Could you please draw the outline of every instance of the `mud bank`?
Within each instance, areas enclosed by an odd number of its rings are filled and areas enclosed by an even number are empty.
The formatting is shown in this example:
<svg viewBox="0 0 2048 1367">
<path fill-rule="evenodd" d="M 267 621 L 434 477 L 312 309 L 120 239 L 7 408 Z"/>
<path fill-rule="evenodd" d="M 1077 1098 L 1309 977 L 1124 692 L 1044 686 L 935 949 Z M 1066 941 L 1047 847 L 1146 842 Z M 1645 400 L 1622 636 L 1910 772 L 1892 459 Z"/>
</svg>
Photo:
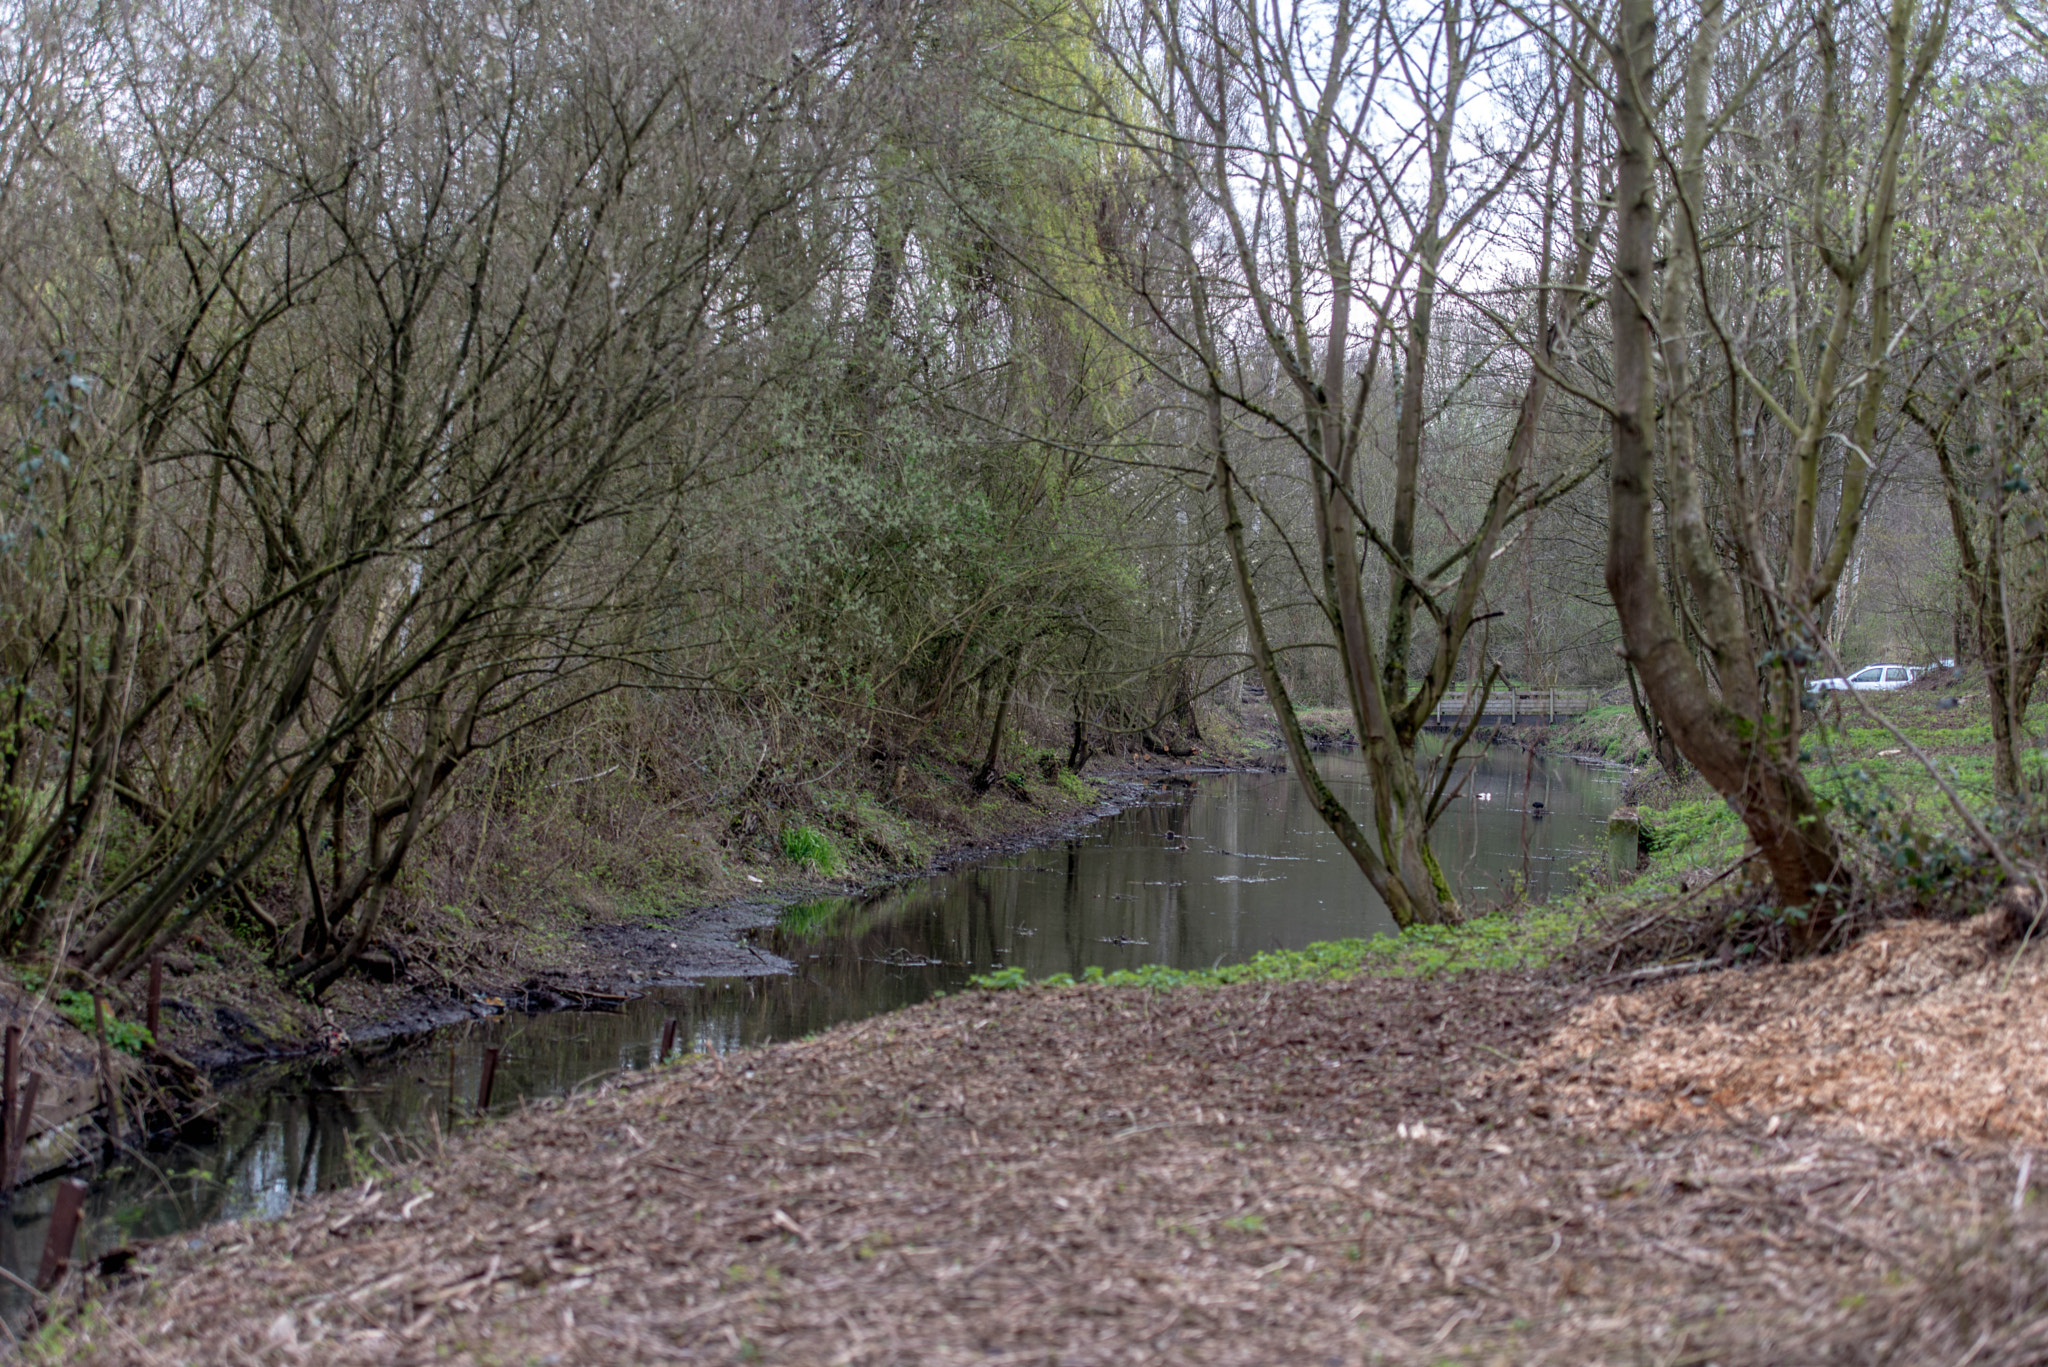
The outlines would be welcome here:
<svg viewBox="0 0 2048 1367">
<path fill-rule="evenodd" d="M 354 1044 L 386 1040 L 498 1014 L 596 1008 L 655 985 L 691 985 L 706 979 L 788 973 L 791 964 L 747 942 L 747 934 L 773 925 L 790 906 L 823 897 L 866 897 L 902 881 L 933 875 L 974 860 L 1060 841 L 1142 799 L 1148 786 L 1170 785 L 1188 773 L 1221 772 L 1234 766 L 1150 759 L 1091 776 L 1095 798 L 1051 806 L 1041 793 L 1033 805 L 1012 804 L 992 826 L 950 845 L 927 864 L 857 881 L 745 875 L 760 890 L 659 916 L 632 918 L 564 912 L 575 924 L 499 973 L 450 976 L 416 962 L 393 961 L 388 982 L 357 974 L 336 986 L 316 1012 L 279 987 L 273 994 L 242 981 L 210 994 L 181 985 L 177 970 L 191 965 L 192 955 L 171 955 L 164 1007 L 166 1043 L 181 1058 L 213 1073 L 258 1062 L 316 1055 L 336 1047 L 330 1025 Z"/>
</svg>

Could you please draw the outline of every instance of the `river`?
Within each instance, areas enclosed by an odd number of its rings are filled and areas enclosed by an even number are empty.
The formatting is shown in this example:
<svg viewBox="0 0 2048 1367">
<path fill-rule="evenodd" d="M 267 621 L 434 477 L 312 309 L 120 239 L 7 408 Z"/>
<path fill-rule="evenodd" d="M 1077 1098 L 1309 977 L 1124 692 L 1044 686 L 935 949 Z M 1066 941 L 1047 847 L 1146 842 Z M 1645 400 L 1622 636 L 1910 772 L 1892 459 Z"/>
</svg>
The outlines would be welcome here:
<svg viewBox="0 0 2048 1367">
<path fill-rule="evenodd" d="M 617 1011 L 495 1016 L 318 1060 L 261 1065 L 221 1084 L 220 1105 L 175 1141 L 95 1180 L 78 1257 L 226 1218 L 277 1216 L 298 1196 L 346 1182 L 366 1152 L 385 1162 L 444 1132 L 475 1095 L 483 1048 L 500 1047 L 492 1110 L 649 1065 L 667 1019 L 679 1021 L 679 1046 L 722 1052 L 803 1034 L 963 988 L 971 975 L 1014 965 L 1030 977 L 1161 963 L 1191 969 L 1244 960 L 1261 951 L 1393 931 L 1391 918 L 1287 774 L 1208 773 L 1146 789 L 1143 799 L 1058 844 L 989 858 L 862 896 L 800 903 L 753 936 L 763 972 L 754 976 L 652 986 Z M 1599 856 L 1620 773 L 1502 745 L 1477 753 L 1432 842 L 1463 900 L 1475 909 L 1521 895 L 1537 903 L 1572 890 L 1575 863 Z M 55 1183 L 21 1189 L 0 1229 L 0 1266 L 32 1278 Z M 1358 760 L 1338 752 L 1318 761 L 1337 792 L 1361 812 L 1369 799 Z M 0 1312 L 18 1324 L 24 1295 L 10 1285 L 0 1292 Z"/>
</svg>

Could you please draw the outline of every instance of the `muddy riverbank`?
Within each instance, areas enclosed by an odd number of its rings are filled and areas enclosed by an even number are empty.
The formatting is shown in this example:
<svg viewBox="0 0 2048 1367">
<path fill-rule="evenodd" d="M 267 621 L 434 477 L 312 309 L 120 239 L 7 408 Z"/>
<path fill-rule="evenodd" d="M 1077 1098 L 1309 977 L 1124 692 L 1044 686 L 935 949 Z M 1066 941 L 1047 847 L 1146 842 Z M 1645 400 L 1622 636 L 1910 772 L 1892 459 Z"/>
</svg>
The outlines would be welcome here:
<svg viewBox="0 0 2048 1367">
<path fill-rule="evenodd" d="M 786 972 L 790 965 L 748 945 L 745 933 L 768 927 L 792 904 L 827 896 L 865 896 L 902 882 L 943 872 L 967 861 L 1057 841 L 1140 800 L 1146 787 L 1227 766 L 1160 761 L 1091 776 L 1089 796 L 1041 790 L 1030 804 L 996 796 L 977 804 L 978 822 L 924 865 L 858 880 L 824 879 L 770 866 L 741 876 L 753 890 L 703 903 L 620 916 L 613 908 L 567 907 L 552 933 L 509 936 L 493 964 L 442 963 L 440 958 L 373 958 L 373 971 L 352 975 L 328 993 L 317 1011 L 286 990 L 264 991 L 265 980 L 207 953 L 218 944 L 200 942 L 167 956 L 163 1044 L 176 1055 L 211 1073 L 333 1051 L 330 1023 L 354 1042 L 382 1041 L 512 1011 L 577 1009 L 657 985 Z"/>
</svg>

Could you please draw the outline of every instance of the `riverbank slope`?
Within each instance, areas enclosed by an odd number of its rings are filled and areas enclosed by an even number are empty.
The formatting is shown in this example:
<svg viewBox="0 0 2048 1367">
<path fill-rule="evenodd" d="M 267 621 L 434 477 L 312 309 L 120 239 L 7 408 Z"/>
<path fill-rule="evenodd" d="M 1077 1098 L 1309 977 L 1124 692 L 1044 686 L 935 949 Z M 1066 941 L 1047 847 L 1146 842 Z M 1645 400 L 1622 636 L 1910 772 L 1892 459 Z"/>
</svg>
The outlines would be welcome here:
<svg viewBox="0 0 2048 1367">
<path fill-rule="evenodd" d="M 440 830 L 394 898 L 390 929 L 353 972 L 314 1001 L 291 982 L 289 954 L 261 924 L 233 917 L 194 924 L 163 956 L 162 1048 L 207 1067 L 322 1051 L 337 1032 L 357 1040 L 407 1033 L 509 1009 L 542 1010 L 587 1004 L 643 986 L 773 970 L 738 937 L 807 898 L 841 896 L 999 851 L 1051 842 L 1130 801 L 1146 783 L 1195 767 L 1256 766 L 1260 752 L 1222 717 L 1210 741 L 1179 756 L 1137 752 L 1098 758 L 1083 775 L 1026 757 L 985 790 L 975 787 L 972 765 L 934 750 L 891 781 L 857 782 L 828 794 L 747 795 L 682 828 L 659 831 L 660 806 L 650 794 L 638 812 L 610 796 L 577 817 L 567 810 L 484 813 L 466 838 Z M 123 1039 L 138 1040 L 146 974 L 136 973 L 106 994 Z"/>
</svg>

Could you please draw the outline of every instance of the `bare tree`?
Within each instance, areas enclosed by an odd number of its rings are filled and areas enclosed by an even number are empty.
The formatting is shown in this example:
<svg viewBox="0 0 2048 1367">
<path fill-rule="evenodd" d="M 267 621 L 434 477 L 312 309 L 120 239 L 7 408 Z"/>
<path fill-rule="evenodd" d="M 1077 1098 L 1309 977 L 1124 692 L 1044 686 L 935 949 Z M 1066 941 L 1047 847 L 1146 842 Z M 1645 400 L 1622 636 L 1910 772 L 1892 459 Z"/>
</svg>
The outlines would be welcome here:
<svg viewBox="0 0 2048 1367">
<path fill-rule="evenodd" d="M 223 897 L 282 937 L 247 885 L 282 840 L 295 842 L 306 897 L 291 949 L 316 988 L 331 982 L 376 935 L 388 893 L 454 771 L 476 749 L 621 681 L 620 666 L 673 645 L 647 613 L 680 563 L 673 541 L 717 446 L 718 417 L 766 379 L 736 337 L 776 306 L 742 270 L 766 222 L 817 187 L 843 153 L 841 90 L 872 29 L 791 23 L 792 15 L 702 6 L 668 19 L 599 5 L 498 17 L 389 6 L 244 28 L 147 10 L 93 36 L 98 102 L 43 148 L 98 241 L 52 288 L 15 290 L 18 301 L 76 292 L 73 308 L 29 310 L 51 377 L 24 426 L 22 450 L 52 456 L 16 516 L 36 523 L 15 564 L 29 593 L 8 625 L 24 708 L 65 704 L 72 732 L 22 729 L 8 758 L 13 833 L 0 913 L 9 945 L 33 953 L 55 928 L 82 972 L 114 974 Z M 135 827 L 117 866 L 80 867 L 117 805 Z M 780 300 L 804 297 L 785 272 Z"/>
<path fill-rule="evenodd" d="M 1667 91 L 1657 78 L 1661 20 L 1655 0 L 1623 0 L 1617 12 L 1612 62 L 1617 224 L 1612 290 L 1614 404 L 1607 587 L 1619 611 L 1628 658 L 1652 707 L 1680 750 L 1734 807 L 1763 852 L 1783 907 L 1832 907 L 1846 877 L 1836 838 L 1798 760 L 1802 669 L 1814 661 L 1833 597 L 1857 539 L 1874 470 L 1896 332 L 1894 271 L 1902 160 L 1948 30 L 1945 2 L 1922 16 L 1913 0 L 1896 0 L 1875 32 L 1828 4 L 1746 15 L 1740 44 L 1724 49 L 1727 19 L 1719 0 L 1705 0 L 1688 25 L 1675 123 L 1662 117 Z M 1804 135 L 1751 162 L 1709 158 L 1731 121 L 1754 109 L 1759 86 L 1776 72 L 1782 112 Z M 1762 181 L 1763 229 L 1717 234 L 1709 172 L 1724 199 Z M 1775 537 L 1767 531 L 1764 453 L 1775 445 L 1790 517 Z M 1786 345 L 1769 346 L 1758 335 L 1762 279 L 1780 282 Z M 1718 353 L 1723 421 L 1703 412 L 1710 383 L 1691 346 L 1702 335 Z M 1661 497 L 1673 569 L 1661 571 L 1654 523 Z M 1823 522 L 1825 458 L 1836 450 L 1832 527 Z M 1829 922 L 1820 911 L 1798 919 L 1798 939 L 1815 944 Z"/>
<path fill-rule="evenodd" d="M 1421 733 L 1466 662 L 1484 612 L 1486 576 L 1512 527 L 1588 473 L 1584 460 L 1541 484 L 1528 476 L 1551 390 L 1547 361 L 1526 366 L 1518 400 L 1462 526 L 1425 540 L 1428 423 L 1452 401 L 1430 390 L 1446 278 L 1508 242 L 1509 200 L 1531 208 L 1536 239 L 1515 244 L 1534 263 L 1521 309 L 1493 313 L 1515 355 L 1545 355 L 1572 332 L 1598 233 L 1580 195 L 1582 234 L 1561 242 L 1561 172 L 1586 161 L 1585 121 L 1568 117 L 1582 90 L 1559 63 L 1546 63 L 1507 9 L 1456 3 L 1417 15 L 1347 1 L 1332 8 L 1139 4 L 1124 10 L 1105 48 L 1159 59 L 1118 71 L 1148 117 L 1116 126 L 1155 170 L 1158 227 L 1127 267 L 1150 334 L 1130 337 L 1205 413 L 1202 431 L 1252 658 L 1274 707 L 1299 781 L 1400 925 L 1455 920 L 1458 903 L 1427 836 L 1453 787 L 1460 736 L 1426 768 L 1419 763 Z M 1294 711 L 1246 526 L 1248 500 L 1284 546 L 1325 630 L 1372 782 L 1371 817 L 1354 816 L 1317 773 Z M 1249 426 L 1298 459 L 1312 534 L 1296 542 L 1232 455 Z M 1470 121 L 1475 100 L 1517 99 L 1531 116 L 1513 126 Z M 1421 677 L 1410 678 L 1418 618 L 1431 626 Z M 1368 590 L 1368 567 L 1384 568 L 1384 595 Z M 1562 257 L 1564 292 L 1553 296 L 1553 264 Z M 1382 362 L 1399 380 L 1381 385 Z"/>
</svg>

